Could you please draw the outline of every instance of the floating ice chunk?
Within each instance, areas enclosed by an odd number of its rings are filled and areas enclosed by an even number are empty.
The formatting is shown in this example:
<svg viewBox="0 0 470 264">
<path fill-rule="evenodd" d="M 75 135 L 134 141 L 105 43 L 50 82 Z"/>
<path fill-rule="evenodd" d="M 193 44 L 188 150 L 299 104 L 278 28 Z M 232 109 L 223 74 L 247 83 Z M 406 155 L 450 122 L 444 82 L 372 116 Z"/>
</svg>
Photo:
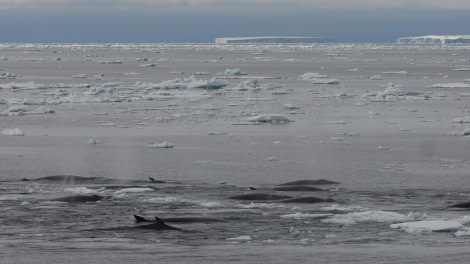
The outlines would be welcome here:
<svg viewBox="0 0 470 264">
<path fill-rule="evenodd" d="M 146 146 L 149 148 L 172 148 L 174 147 L 172 143 L 165 141 L 161 143 L 154 143 Z"/>
<path fill-rule="evenodd" d="M 158 65 L 155 63 L 147 63 L 145 64 L 141 64 L 140 67 L 154 67 Z"/>
<path fill-rule="evenodd" d="M 426 97 L 421 95 L 423 94 L 418 92 L 414 92 L 406 91 L 402 89 L 402 86 L 396 84 L 390 83 L 388 83 L 385 90 L 376 94 L 367 94 L 363 95 L 362 99 L 367 101 L 369 100 L 375 102 L 391 102 L 400 100 L 413 99 L 413 100 L 420 99 L 426 99 Z"/>
<path fill-rule="evenodd" d="M 289 104 L 284 104 L 284 108 L 287 109 L 292 110 L 299 109 L 302 107 L 293 104 L 287 103 Z"/>
<path fill-rule="evenodd" d="M 258 80 L 256 79 L 249 79 L 244 81 L 243 81 L 238 84 L 238 87 L 241 88 L 256 88 L 258 85 Z"/>
<path fill-rule="evenodd" d="M 339 212 L 348 212 L 361 210 L 362 211 L 365 209 L 361 207 L 342 207 L 338 204 L 335 204 L 328 207 L 324 207 L 320 208 L 320 211 L 324 211 Z"/>
<path fill-rule="evenodd" d="M 247 118 L 247 121 L 252 122 L 263 122 L 278 123 L 282 123 L 293 122 L 287 116 L 279 114 L 264 114 L 260 115 L 254 116 Z"/>
<path fill-rule="evenodd" d="M 447 83 L 443 84 L 439 83 L 440 84 L 435 84 L 430 87 L 435 88 L 470 88 L 470 84 L 468 83 Z"/>
<path fill-rule="evenodd" d="M 202 80 L 196 79 L 193 75 L 188 78 L 183 79 L 177 78 L 172 80 L 164 81 L 159 84 L 155 84 L 153 88 L 156 89 L 184 89 L 191 88 L 212 89 L 219 89 L 224 87 L 228 85 L 227 81 L 215 78 L 215 77 L 209 80 Z"/>
<path fill-rule="evenodd" d="M 458 222 L 454 220 L 426 220 L 422 221 L 407 222 L 395 224 L 391 224 L 390 227 L 394 229 L 399 229 L 411 234 L 420 234 L 426 232 L 450 231 L 458 230 L 463 228 L 463 225 Z"/>
<path fill-rule="evenodd" d="M 55 110 L 49 108 L 45 106 L 41 106 L 37 108 L 34 113 L 49 114 L 55 113 Z"/>
<path fill-rule="evenodd" d="M 382 76 L 380 75 L 372 75 L 374 76 L 370 76 L 369 79 L 370 80 L 382 80 Z"/>
<path fill-rule="evenodd" d="M 467 227 L 462 230 L 457 231 L 454 235 L 457 237 L 468 236 L 470 236 L 470 228 Z"/>
<path fill-rule="evenodd" d="M 389 74 L 402 75 L 406 75 L 409 73 L 405 71 L 385 71 L 387 72 L 382 72 L 382 74 Z"/>
<path fill-rule="evenodd" d="M 84 79 L 89 77 L 88 76 L 86 73 L 78 73 L 80 74 L 76 74 L 72 75 L 72 78 L 80 78 Z"/>
<path fill-rule="evenodd" d="M 314 79 L 312 83 L 315 84 L 339 84 L 339 80 L 337 79 Z"/>
<path fill-rule="evenodd" d="M 327 223 L 337 224 L 348 225 L 359 223 L 378 222 L 393 223 L 423 219 L 425 216 L 419 213 L 410 213 L 406 215 L 388 211 L 367 211 L 363 212 L 354 212 L 346 214 L 340 215 L 335 215 L 326 219 L 321 220 L 322 222 Z"/>
<path fill-rule="evenodd" d="M 30 110 L 27 107 L 19 105 L 10 107 L 5 111 L 8 112 L 27 112 Z"/>
<path fill-rule="evenodd" d="M 454 118 L 453 121 L 455 123 L 470 123 L 470 116 L 466 116 L 468 117 L 460 118 Z"/>
<path fill-rule="evenodd" d="M 231 241 L 251 241 L 252 239 L 253 238 L 249 235 L 246 235 L 242 236 L 234 237 L 230 238 L 226 238 L 226 240 Z"/>
<path fill-rule="evenodd" d="M 226 69 L 223 74 L 223 75 L 228 76 L 234 76 L 247 75 L 246 73 L 242 72 L 241 71 L 239 68 L 235 68 L 233 69 Z"/>
<path fill-rule="evenodd" d="M 16 129 L 5 129 L 0 133 L 4 135 L 15 136 L 25 136 L 25 133 L 21 130 L 18 128 L 14 128 Z"/>
<path fill-rule="evenodd" d="M 315 219 L 324 218 L 334 215 L 332 214 L 318 214 L 300 213 L 296 213 L 292 214 L 280 215 L 281 218 L 286 218 L 301 219 L 305 219 L 309 218 L 310 219 Z"/>
<path fill-rule="evenodd" d="M 462 134 L 465 136 L 469 136 L 470 134 L 470 125 L 467 125 L 465 129 L 463 130 Z"/>
<path fill-rule="evenodd" d="M 299 76 L 299 79 L 302 80 L 312 80 L 320 78 L 327 78 L 328 76 L 328 75 L 317 73 L 311 72 L 307 72 L 309 73 L 304 73 L 304 74 Z"/>
<path fill-rule="evenodd" d="M 0 74 L 0 79 L 16 79 L 17 75 L 16 77 L 16 74 L 8 73 L 9 72 L 4 72 Z"/>
<path fill-rule="evenodd" d="M 175 197 L 158 197 L 156 198 L 152 198 L 144 199 L 143 198 L 142 203 L 147 203 L 166 204 L 170 204 L 179 202 L 183 202 L 184 201 L 180 199 Z"/>
<path fill-rule="evenodd" d="M 96 145 L 94 144 L 99 144 L 103 143 L 101 141 L 94 138 L 92 138 L 87 141 L 86 142 L 86 143 Z"/>
<path fill-rule="evenodd" d="M 47 101 L 44 99 L 38 99 L 24 98 L 23 100 L 23 104 L 26 105 L 43 105 L 47 104 Z"/>
<path fill-rule="evenodd" d="M 126 188 L 116 191 L 115 194 L 135 193 L 152 192 L 156 190 L 152 188 L 139 187 L 135 187 L 133 188 Z"/>
<path fill-rule="evenodd" d="M 74 187 L 72 188 L 65 188 L 64 191 L 66 192 L 70 192 L 78 194 L 82 194 L 99 195 L 103 195 L 106 189 L 107 188 L 103 187 L 96 189 L 90 189 L 86 187 Z"/>
</svg>

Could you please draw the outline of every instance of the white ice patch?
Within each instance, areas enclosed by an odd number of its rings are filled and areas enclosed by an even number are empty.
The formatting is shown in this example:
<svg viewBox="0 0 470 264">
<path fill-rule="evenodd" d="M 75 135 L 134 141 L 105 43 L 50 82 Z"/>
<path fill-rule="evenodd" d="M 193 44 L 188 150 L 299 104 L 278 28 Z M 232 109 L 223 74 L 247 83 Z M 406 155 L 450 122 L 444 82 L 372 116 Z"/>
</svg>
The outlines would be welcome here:
<svg viewBox="0 0 470 264">
<path fill-rule="evenodd" d="M 470 236 L 470 228 L 465 228 L 462 230 L 460 230 L 455 233 L 455 236 L 458 237 L 466 236 Z"/>
<path fill-rule="evenodd" d="M 304 73 L 304 74 L 299 76 L 299 79 L 302 80 L 315 80 L 319 78 L 327 78 L 328 76 L 328 75 L 317 73 L 311 72 L 307 72 L 309 73 Z"/>
<path fill-rule="evenodd" d="M 366 101 L 379 102 L 392 102 L 402 100 L 410 100 L 425 99 L 427 98 L 418 92 L 413 92 L 402 90 L 402 86 L 392 83 L 388 83 L 384 91 L 374 94 L 364 94 L 362 99 Z"/>
<path fill-rule="evenodd" d="M 332 214 L 318 214 L 300 213 L 296 213 L 292 214 L 280 215 L 281 218 L 298 219 L 315 219 L 324 218 L 334 215 Z"/>
<path fill-rule="evenodd" d="M 314 84 L 339 84 L 339 80 L 337 79 L 315 79 L 311 82 Z"/>
<path fill-rule="evenodd" d="M 338 204 L 334 204 L 328 207 L 324 207 L 320 208 L 320 211 L 339 212 L 346 212 L 359 211 L 363 211 L 366 209 L 362 207 L 340 207 L 342 206 Z"/>
<path fill-rule="evenodd" d="M 152 188 L 136 187 L 132 188 L 126 188 L 116 191 L 115 194 L 120 195 L 118 194 L 132 193 L 136 193 L 151 192 L 156 191 Z"/>
<path fill-rule="evenodd" d="M 1 133 L 1 134 L 11 136 L 25 136 L 25 133 L 21 130 L 18 128 L 14 128 L 16 129 L 4 129 Z"/>
<path fill-rule="evenodd" d="M 226 80 L 222 80 L 215 78 L 215 77 L 209 80 L 196 79 L 193 75 L 188 78 L 183 78 L 185 79 L 178 78 L 171 80 L 164 81 L 158 84 L 154 84 L 153 87 L 155 89 L 186 89 L 191 88 L 212 89 L 219 89 L 224 87 L 228 85 L 228 83 Z"/>
<path fill-rule="evenodd" d="M 64 189 L 65 192 L 69 192 L 77 194 L 81 194 L 98 195 L 103 195 L 105 192 L 106 188 L 104 187 L 103 187 L 96 189 L 90 189 L 86 187 L 76 187 L 72 188 L 68 188 Z"/>
<path fill-rule="evenodd" d="M 470 84 L 468 83 L 440 83 L 438 84 L 434 84 L 430 87 L 435 88 L 470 88 Z"/>
<path fill-rule="evenodd" d="M 249 235 L 243 235 L 245 236 L 240 236 L 236 237 L 228 238 L 225 240 L 232 241 L 242 241 L 240 242 L 247 241 L 251 241 L 252 239 L 253 238 Z"/>
<path fill-rule="evenodd" d="M 171 204 L 181 202 L 185 202 L 182 199 L 174 197 L 158 197 L 154 198 L 143 199 L 142 202 L 143 203 L 156 204 Z"/>
<path fill-rule="evenodd" d="M 161 143 L 153 143 L 146 146 L 148 148 L 172 148 L 174 147 L 172 143 L 165 141 Z"/>
<path fill-rule="evenodd" d="M 382 223 L 395 223 L 416 220 L 425 218 L 426 216 L 422 214 L 418 213 L 410 213 L 407 215 L 402 214 L 388 211 L 367 211 L 363 212 L 354 212 L 346 214 L 340 215 L 335 215 L 326 219 L 320 220 L 324 223 L 338 224 L 345 225 L 351 225 L 359 223 L 379 222 Z"/>
<path fill-rule="evenodd" d="M 287 116 L 279 114 L 261 114 L 263 115 L 259 115 L 246 118 L 248 122 L 260 122 L 264 123 L 268 122 L 273 123 L 282 123 L 293 122 Z"/>
<path fill-rule="evenodd" d="M 411 234 L 418 234 L 430 232 L 447 231 L 452 231 L 462 229 L 463 225 L 458 222 L 454 220 L 427 220 L 423 221 L 407 222 L 395 224 L 391 224 L 390 227 L 395 229 L 399 229 Z"/>
</svg>

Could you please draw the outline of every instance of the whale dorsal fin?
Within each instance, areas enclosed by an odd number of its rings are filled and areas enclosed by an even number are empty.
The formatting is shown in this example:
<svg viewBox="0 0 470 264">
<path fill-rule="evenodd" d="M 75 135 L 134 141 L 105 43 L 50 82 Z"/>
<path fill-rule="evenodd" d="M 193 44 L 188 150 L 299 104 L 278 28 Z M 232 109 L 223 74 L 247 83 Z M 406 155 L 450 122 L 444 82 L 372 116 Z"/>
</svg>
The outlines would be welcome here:
<svg viewBox="0 0 470 264">
<path fill-rule="evenodd" d="M 140 222 L 148 222 L 148 220 L 143 217 L 136 215 L 134 215 L 134 217 L 137 223 Z"/>
<path fill-rule="evenodd" d="M 159 225 L 166 225 L 164 221 L 160 218 L 159 217 L 155 217 L 155 223 Z"/>
</svg>

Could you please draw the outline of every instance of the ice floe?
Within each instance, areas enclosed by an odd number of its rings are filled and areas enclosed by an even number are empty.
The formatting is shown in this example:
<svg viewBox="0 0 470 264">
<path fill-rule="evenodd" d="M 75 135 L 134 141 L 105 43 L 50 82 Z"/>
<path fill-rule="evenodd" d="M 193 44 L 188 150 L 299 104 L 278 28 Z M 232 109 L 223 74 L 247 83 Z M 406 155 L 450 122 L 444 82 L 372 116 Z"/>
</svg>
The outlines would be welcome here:
<svg viewBox="0 0 470 264">
<path fill-rule="evenodd" d="M 300 80 L 315 80 L 319 78 L 328 78 L 328 75 L 324 74 L 317 73 L 313 72 L 309 72 L 301 75 L 299 77 Z"/>
<path fill-rule="evenodd" d="M 146 146 L 148 148 L 172 148 L 174 147 L 172 143 L 165 141 L 161 143 L 153 143 Z"/>
<path fill-rule="evenodd" d="M 22 130 L 18 128 L 11 129 L 5 128 L 7 129 L 2 130 L 1 134 L 11 136 L 25 136 L 25 134 Z"/>
<path fill-rule="evenodd" d="M 247 120 L 249 122 L 272 123 L 285 123 L 292 122 L 292 120 L 287 117 L 287 116 L 279 114 L 260 114 L 262 115 L 251 116 L 253 117 L 248 117 Z"/>
<path fill-rule="evenodd" d="M 442 83 L 434 84 L 430 87 L 435 88 L 470 88 L 470 84 L 468 83 L 461 83 L 455 82 L 457 83 Z"/>
<path fill-rule="evenodd" d="M 388 83 L 384 91 L 376 93 L 364 94 L 361 98 L 366 101 L 379 102 L 390 102 L 402 100 L 420 100 L 427 99 L 427 96 L 419 92 L 407 91 L 403 90 L 401 85 L 390 83 Z"/>
<path fill-rule="evenodd" d="M 326 219 L 320 220 L 325 223 L 337 224 L 346 225 L 351 225 L 359 223 L 377 222 L 386 223 L 396 223 L 408 221 L 419 220 L 424 218 L 427 216 L 420 213 L 410 213 L 407 215 L 389 211 L 366 211 L 362 212 L 353 212 L 345 214 L 331 216 Z"/>
<path fill-rule="evenodd" d="M 315 79 L 311 82 L 314 84 L 338 84 L 340 83 L 338 79 Z"/>
<path fill-rule="evenodd" d="M 190 88 L 213 89 L 219 89 L 224 87 L 228 85 L 228 81 L 215 78 L 215 77 L 209 80 L 196 79 L 192 74 L 189 78 L 183 78 L 185 79 L 178 78 L 171 80 L 164 81 L 158 84 L 154 84 L 153 87 L 155 89 L 186 89 Z"/>
<path fill-rule="evenodd" d="M 458 222 L 454 220 L 425 220 L 423 221 L 419 221 L 399 223 L 390 225 L 391 228 L 403 230 L 408 233 L 413 234 L 420 234 L 426 232 L 432 232 L 453 231 L 458 230 L 463 228 L 464 226 Z"/>
<path fill-rule="evenodd" d="M 292 214 L 280 215 L 281 218 L 285 218 L 300 219 L 315 219 L 324 218 L 334 215 L 332 214 L 319 214 L 301 213 L 296 213 Z"/>
<path fill-rule="evenodd" d="M 107 188 L 103 187 L 96 189 L 92 189 L 85 187 L 73 187 L 71 188 L 65 188 L 64 190 L 65 192 L 69 192 L 77 194 L 81 194 L 98 195 L 104 195 L 106 189 Z"/>
</svg>

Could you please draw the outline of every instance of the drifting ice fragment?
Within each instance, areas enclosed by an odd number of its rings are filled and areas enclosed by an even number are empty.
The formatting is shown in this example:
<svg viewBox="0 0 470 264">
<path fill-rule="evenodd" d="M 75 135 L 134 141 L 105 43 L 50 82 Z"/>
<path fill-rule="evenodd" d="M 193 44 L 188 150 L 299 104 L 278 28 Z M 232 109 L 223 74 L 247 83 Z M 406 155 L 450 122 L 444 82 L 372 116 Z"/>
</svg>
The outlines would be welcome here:
<svg viewBox="0 0 470 264">
<path fill-rule="evenodd" d="M 453 231 L 454 230 L 462 229 L 463 225 L 453 220 L 429 220 L 425 221 L 405 222 L 404 223 L 392 224 L 390 226 L 391 228 L 404 230 L 405 232 L 415 234 L 419 234 L 425 232 Z"/>
<path fill-rule="evenodd" d="M 283 115 L 277 114 L 264 114 L 260 115 L 254 116 L 247 118 L 247 121 L 252 122 L 265 122 L 278 123 L 282 123 L 293 122 L 289 118 Z"/>
<path fill-rule="evenodd" d="M 15 136 L 23 136 L 26 134 L 23 131 L 18 128 L 14 128 L 16 129 L 5 129 L 0 133 L 4 135 Z"/>
</svg>

